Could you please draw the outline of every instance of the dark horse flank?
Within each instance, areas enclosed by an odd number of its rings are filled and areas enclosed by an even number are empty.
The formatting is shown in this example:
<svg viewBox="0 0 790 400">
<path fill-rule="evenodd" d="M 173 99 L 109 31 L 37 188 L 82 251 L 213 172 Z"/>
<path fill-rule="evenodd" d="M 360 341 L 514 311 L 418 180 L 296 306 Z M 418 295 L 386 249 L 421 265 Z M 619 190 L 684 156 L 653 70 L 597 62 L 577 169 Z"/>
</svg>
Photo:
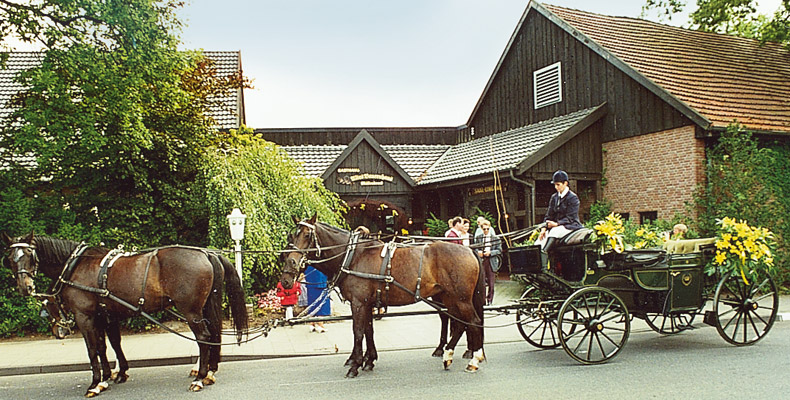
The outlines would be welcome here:
<svg viewBox="0 0 790 400">
<path fill-rule="evenodd" d="M 420 298 L 441 298 L 452 319 L 451 338 L 444 351 L 444 365 L 447 369 L 451 363 L 454 349 L 462 333 L 467 329 L 469 347 L 475 354 L 466 369 L 474 373 L 483 359 L 483 326 L 484 282 L 478 261 L 470 249 L 464 246 L 442 242 L 435 242 L 419 246 L 396 248 L 391 259 L 391 274 L 395 283 L 390 284 L 390 289 L 380 296 L 385 305 L 394 306 L 411 304 L 420 300 L 415 297 L 419 274 Z M 353 321 L 354 347 L 346 365 L 350 366 L 347 377 L 357 377 L 359 366 L 366 370 L 372 370 L 377 356 L 373 335 L 372 312 L 377 305 L 377 290 L 385 291 L 381 280 L 371 279 L 360 274 L 381 275 L 383 245 L 381 241 L 360 241 L 348 266 L 349 273 L 340 270 L 351 232 L 322 223 L 316 223 L 316 215 L 309 220 L 299 221 L 295 219 L 296 230 L 290 239 L 289 249 L 294 250 L 283 254 L 284 265 L 281 280 L 283 286 L 289 287 L 307 262 L 336 282 L 344 298 L 350 301 Z M 366 350 L 363 356 L 362 345 L 363 338 L 366 344 Z"/>
<path fill-rule="evenodd" d="M 240 342 L 248 323 L 244 295 L 239 278 L 233 266 L 227 258 L 202 249 L 173 246 L 138 254 L 125 254 L 117 257 L 107 270 L 106 287 L 108 296 L 99 293 L 101 263 L 110 250 L 97 247 L 89 247 L 77 257 L 76 264 L 58 296 L 64 310 L 73 313 L 76 323 L 86 342 L 93 378 L 85 396 L 91 398 L 107 388 L 110 378 L 119 384 L 127 379 L 128 364 L 120 346 L 119 322 L 128 317 L 138 315 L 136 311 L 113 300 L 113 296 L 149 314 L 174 306 L 183 314 L 198 343 L 200 351 L 200 365 L 196 380 L 189 386 L 194 392 L 202 389 L 204 384 L 214 383 L 220 357 L 220 345 L 222 322 L 222 282 L 226 285 L 237 341 Z M 79 246 L 77 242 L 30 235 L 12 240 L 4 233 L 0 236 L 8 248 L 7 261 L 17 280 L 18 289 L 22 295 L 35 295 L 34 277 L 39 271 L 55 281 L 61 276 L 69 259 Z M 105 334 L 115 351 L 120 371 L 113 375 L 106 354 Z"/>
</svg>

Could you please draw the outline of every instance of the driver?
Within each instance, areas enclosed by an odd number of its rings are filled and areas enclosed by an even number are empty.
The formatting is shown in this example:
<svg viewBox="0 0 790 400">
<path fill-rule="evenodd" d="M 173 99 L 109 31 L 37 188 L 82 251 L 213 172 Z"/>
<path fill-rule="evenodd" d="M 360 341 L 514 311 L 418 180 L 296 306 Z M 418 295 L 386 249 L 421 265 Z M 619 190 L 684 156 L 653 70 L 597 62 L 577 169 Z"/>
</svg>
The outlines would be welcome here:
<svg viewBox="0 0 790 400">
<path fill-rule="evenodd" d="M 559 170 L 553 174 L 552 183 L 557 191 L 552 196 L 544 220 L 546 226 L 541 229 L 539 237 L 534 244 L 542 246 L 542 253 L 547 254 L 555 244 L 559 240 L 573 231 L 583 227 L 578 216 L 580 201 L 577 195 L 569 189 L 569 178 L 567 173 L 563 170 Z M 546 267 L 547 261 L 547 257 L 542 257 L 544 267 Z"/>
</svg>

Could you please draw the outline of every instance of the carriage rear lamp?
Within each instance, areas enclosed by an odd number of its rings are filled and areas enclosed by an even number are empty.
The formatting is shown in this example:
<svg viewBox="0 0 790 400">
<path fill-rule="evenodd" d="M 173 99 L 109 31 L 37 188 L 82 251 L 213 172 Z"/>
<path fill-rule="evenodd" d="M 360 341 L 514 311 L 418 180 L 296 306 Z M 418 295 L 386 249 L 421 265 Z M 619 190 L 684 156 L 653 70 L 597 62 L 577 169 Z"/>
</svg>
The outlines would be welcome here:
<svg viewBox="0 0 790 400">
<path fill-rule="evenodd" d="M 231 238 L 235 241 L 241 241 L 244 237 L 244 229 L 246 217 L 238 208 L 234 208 L 231 213 L 227 218 L 229 222 L 230 228 Z"/>
</svg>

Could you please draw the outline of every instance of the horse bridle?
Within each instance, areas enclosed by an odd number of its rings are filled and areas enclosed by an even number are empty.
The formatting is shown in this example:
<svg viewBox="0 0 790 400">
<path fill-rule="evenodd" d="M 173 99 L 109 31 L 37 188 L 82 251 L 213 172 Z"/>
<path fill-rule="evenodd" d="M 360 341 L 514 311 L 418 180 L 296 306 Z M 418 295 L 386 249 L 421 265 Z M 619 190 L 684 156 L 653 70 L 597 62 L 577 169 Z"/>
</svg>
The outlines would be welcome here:
<svg viewBox="0 0 790 400">
<path fill-rule="evenodd" d="M 35 250 L 35 246 L 27 243 L 14 243 L 9 246 L 10 250 L 12 254 L 12 260 L 17 266 L 17 270 L 16 274 L 20 276 L 24 274 L 34 278 L 37 274 L 39 260 L 37 254 Z M 18 263 L 20 259 L 24 256 L 24 247 L 30 250 L 32 254 L 32 265 L 36 268 L 31 272 L 24 268 L 20 268 Z"/>
</svg>

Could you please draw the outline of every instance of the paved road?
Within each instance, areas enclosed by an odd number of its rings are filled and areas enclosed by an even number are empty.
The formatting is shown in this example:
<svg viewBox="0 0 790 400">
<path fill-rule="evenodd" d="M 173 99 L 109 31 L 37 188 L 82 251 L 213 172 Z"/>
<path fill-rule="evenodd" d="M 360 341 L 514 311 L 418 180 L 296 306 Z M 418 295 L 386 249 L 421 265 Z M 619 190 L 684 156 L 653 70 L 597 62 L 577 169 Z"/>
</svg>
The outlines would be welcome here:
<svg viewBox="0 0 790 400">
<path fill-rule="evenodd" d="M 188 393 L 186 389 L 190 380 L 185 375 L 186 365 L 132 369 L 130 382 L 113 386 L 98 398 L 105 399 L 321 399 L 457 399 L 469 396 L 476 399 L 573 398 L 596 399 L 673 399 L 786 398 L 790 388 L 790 323 L 778 323 L 764 340 L 751 347 L 734 347 L 723 341 L 713 327 L 703 327 L 675 336 L 660 336 L 649 331 L 634 332 L 622 352 L 607 365 L 583 366 L 575 363 L 561 350 L 538 351 L 524 342 L 487 345 L 488 361 L 477 374 L 463 373 L 463 362 L 456 363 L 450 371 L 442 371 L 439 359 L 429 357 L 430 350 L 423 349 L 382 352 L 374 372 L 361 374 L 358 379 L 345 379 L 344 355 L 334 355 L 223 363 L 218 376 L 219 382 L 198 394 Z M 67 373 L 0 377 L 0 399 L 81 399 L 90 375 L 87 371 Z"/>
</svg>

